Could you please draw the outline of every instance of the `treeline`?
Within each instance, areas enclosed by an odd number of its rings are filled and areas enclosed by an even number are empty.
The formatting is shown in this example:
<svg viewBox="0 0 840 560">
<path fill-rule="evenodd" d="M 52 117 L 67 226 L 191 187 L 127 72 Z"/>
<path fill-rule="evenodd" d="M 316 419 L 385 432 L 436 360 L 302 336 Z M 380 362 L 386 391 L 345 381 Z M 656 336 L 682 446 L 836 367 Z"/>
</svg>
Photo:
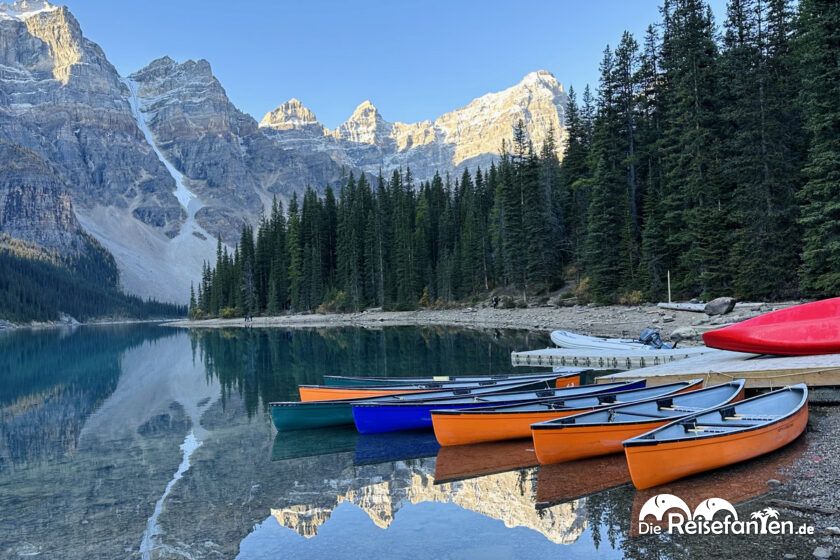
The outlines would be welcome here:
<svg viewBox="0 0 840 560">
<path fill-rule="evenodd" d="M 78 255 L 61 257 L 6 236 L 0 236 L 0 317 L 14 322 L 45 321 L 57 320 L 64 313 L 78 320 L 109 318 L 155 318 L 185 316 L 187 311 L 186 306 L 178 306 L 126 295 L 119 290 L 117 269 L 112 257 L 105 251 L 92 250 Z"/>
<path fill-rule="evenodd" d="M 215 267 L 205 267 L 202 282 L 191 295 L 193 316 L 229 316 L 311 310 L 341 311 L 376 306 L 392 309 L 407 309 L 468 298 L 496 286 L 515 286 L 526 292 L 560 286 L 562 259 L 554 240 L 562 236 L 559 201 L 552 198 L 558 190 L 559 166 L 551 134 L 538 155 L 519 125 L 510 154 L 506 154 L 484 174 L 479 168 L 474 175 L 467 170 L 455 181 L 439 176 L 415 186 L 410 171 L 394 171 L 388 180 L 380 176 L 373 187 L 365 176 L 350 176 L 337 195 L 328 187 L 322 199 L 309 188 L 300 203 L 294 194 L 285 212 L 278 200 L 256 230 L 246 226 L 232 255 L 220 243 Z"/>
<path fill-rule="evenodd" d="M 220 248 L 215 268 L 207 268 L 191 307 L 197 315 L 276 313 L 284 310 L 355 309 L 376 305 L 399 309 L 472 298 L 497 288 L 531 295 L 560 287 L 569 278 L 577 279 L 576 296 L 603 303 L 663 299 L 669 274 L 674 298 L 729 296 L 751 299 L 836 295 L 840 290 L 840 227 L 836 210 L 840 195 L 840 4 L 815 0 L 800 0 L 796 12 L 788 0 L 731 0 L 721 29 L 704 0 L 665 0 L 660 24 L 650 26 L 641 44 L 625 32 L 616 47 L 605 49 L 596 97 L 587 86 L 580 100 L 570 87 L 562 165 L 553 155 L 553 137 L 543 146 L 533 147 L 520 124 L 496 165 L 453 179 L 438 177 L 415 188 L 409 171 L 397 172 L 371 187 L 365 177 L 350 178 L 337 197 L 329 189 L 321 200 L 309 189 L 300 203 L 294 198 L 285 214 L 278 204 L 254 232 L 247 226 L 233 255 Z"/>
</svg>

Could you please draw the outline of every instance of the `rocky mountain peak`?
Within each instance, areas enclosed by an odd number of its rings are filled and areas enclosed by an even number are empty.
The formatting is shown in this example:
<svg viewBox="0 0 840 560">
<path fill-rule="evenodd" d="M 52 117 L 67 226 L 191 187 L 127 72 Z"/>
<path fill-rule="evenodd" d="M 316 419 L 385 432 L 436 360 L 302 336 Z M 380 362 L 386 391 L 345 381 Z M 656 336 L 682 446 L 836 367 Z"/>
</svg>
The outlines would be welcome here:
<svg viewBox="0 0 840 560">
<path fill-rule="evenodd" d="M 393 125 L 385 120 L 374 104 L 369 100 L 365 100 L 356 107 L 349 119 L 332 132 L 332 135 L 338 139 L 356 143 L 381 146 L 388 143 Z"/>
<path fill-rule="evenodd" d="M 287 130 L 311 127 L 313 126 L 322 128 L 315 115 L 310 109 L 303 105 L 301 101 L 295 98 L 291 99 L 280 105 L 275 109 L 267 113 L 260 122 L 260 127 L 265 127 L 277 130 Z"/>
<path fill-rule="evenodd" d="M 132 74 L 130 78 L 138 82 L 159 81 L 165 81 L 169 83 L 179 82 L 186 86 L 192 83 L 213 84 L 221 88 L 220 84 L 213 74 L 210 63 L 205 59 L 193 60 L 187 60 L 180 63 L 167 56 L 163 56 L 152 61 L 146 66 Z"/>
<path fill-rule="evenodd" d="M 87 65 L 102 67 L 107 72 L 110 67 L 99 47 L 84 38 L 79 23 L 66 7 L 57 7 L 42 0 L 21 0 L 12 4 L 0 4 L 0 21 L 11 21 L 13 25 L 6 30 L 17 29 L 17 33 L 36 39 L 25 45 L 13 43 L 4 49 L 11 57 L 29 67 L 28 69 L 39 71 L 49 67 L 53 77 L 66 86 L 72 77 L 89 74 L 80 66 Z M 28 51 L 37 51 L 24 53 L 24 48 Z"/>
<path fill-rule="evenodd" d="M 561 92 L 563 91 L 563 87 L 552 73 L 546 70 L 541 69 L 527 74 L 520 82 L 519 85 L 526 86 L 537 86 L 546 87 L 550 89 L 555 89 Z"/>
</svg>

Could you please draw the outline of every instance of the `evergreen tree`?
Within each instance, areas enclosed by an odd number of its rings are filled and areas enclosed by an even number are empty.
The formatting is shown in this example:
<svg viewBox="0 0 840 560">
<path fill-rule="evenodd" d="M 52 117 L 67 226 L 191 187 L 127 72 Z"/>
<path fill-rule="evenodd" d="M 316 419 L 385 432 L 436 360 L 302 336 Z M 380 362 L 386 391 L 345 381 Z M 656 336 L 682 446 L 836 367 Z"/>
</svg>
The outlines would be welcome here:
<svg viewBox="0 0 840 560">
<path fill-rule="evenodd" d="M 670 271 L 676 291 L 681 296 L 703 295 L 709 297 L 728 292 L 731 285 L 728 254 L 732 239 L 729 234 L 728 213 L 730 202 L 727 191 L 722 188 L 718 165 L 720 129 L 719 114 L 717 54 L 712 17 L 709 9 L 702 0 L 673 0 L 672 11 L 665 15 L 665 20 L 661 61 L 663 71 L 661 93 L 663 106 L 662 149 L 663 214 L 664 243 L 660 250 L 664 268 Z"/>
<path fill-rule="evenodd" d="M 622 113 L 623 103 L 619 87 L 621 76 L 616 72 L 614 53 L 607 47 L 602 63 L 599 93 L 599 109 L 592 140 L 591 159 L 594 170 L 585 247 L 587 275 L 590 281 L 591 296 L 597 301 L 607 303 L 614 301 L 622 290 L 628 286 L 632 263 L 627 240 L 631 234 L 630 198 L 626 170 L 626 142 L 620 142 L 625 125 Z"/>
<path fill-rule="evenodd" d="M 289 258 L 288 274 L 289 282 L 289 297 L 291 308 L 296 311 L 304 310 L 302 299 L 303 269 L 303 262 L 304 256 L 302 244 L 301 223 L 301 218 L 298 204 L 297 193 L 294 193 L 289 204 L 288 213 L 288 218 L 287 243 Z"/>
<path fill-rule="evenodd" d="M 799 7 L 797 50 L 798 65 L 801 73 L 801 88 L 800 99 L 808 141 L 807 160 L 803 170 L 805 182 L 800 194 L 803 247 L 802 289 L 811 296 L 833 296 L 840 293 L 840 206 L 837 202 L 840 198 L 840 33 L 840 3 L 821 0 L 801 0 Z"/>
</svg>

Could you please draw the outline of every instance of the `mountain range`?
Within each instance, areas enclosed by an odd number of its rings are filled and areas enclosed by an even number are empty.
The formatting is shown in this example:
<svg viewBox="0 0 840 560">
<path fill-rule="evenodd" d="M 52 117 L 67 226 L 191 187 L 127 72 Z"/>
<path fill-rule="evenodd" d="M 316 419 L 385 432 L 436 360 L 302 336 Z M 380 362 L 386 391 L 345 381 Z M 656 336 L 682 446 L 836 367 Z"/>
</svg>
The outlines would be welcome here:
<svg viewBox="0 0 840 560">
<path fill-rule="evenodd" d="M 567 96 L 561 84 L 546 70 L 535 71 L 504 91 L 487 94 L 432 121 L 414 123 L 388 122 L 371 101 L 363 101 L 346 121 L 332 131 L 320 123 L 313 112 L 295 98 L 281 104 L 258 121 L 235 106 L 205 60 L 179 62 L 163 56 L 126 77 L 119 74 L 100 46 L 86 38 L 70 9 L 40 0 L 19 0 L 12 4 L 0 4 L 0 233 L 55 251 L 84 250 L 91 237 L 114 256 L 124 290 L 135 295 L 185 303 L 191 282 L 198 280 L 204 260 L 215 260 L 216 238 L 232 245 L 243 223 L 255 223 L 274 197 L 285 200 L 309 186 L 319 190 L 340 185 L 350 173 L 376 175 L 408 167 L 417 181 L 468 167 L 488 167 L 511 137 L 513 124 L 522 119 L 531 138 L 538 146 L 552 130 L 560 150 L 565 139 L 564 112 Z"/>
</svg>

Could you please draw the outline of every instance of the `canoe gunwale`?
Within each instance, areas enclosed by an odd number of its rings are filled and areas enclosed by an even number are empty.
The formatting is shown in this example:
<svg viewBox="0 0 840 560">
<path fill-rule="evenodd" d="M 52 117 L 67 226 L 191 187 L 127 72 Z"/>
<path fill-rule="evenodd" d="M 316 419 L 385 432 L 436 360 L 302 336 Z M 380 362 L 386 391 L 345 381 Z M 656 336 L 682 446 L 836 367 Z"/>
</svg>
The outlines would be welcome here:
<svg viewBox="0 0 840 560">
<path fill-rule="evenodd" d="M 555 383 L 569 377 L 579 376 L 579 373 L 546 372 L 544 373 L 514 377 L 476 381 L 446 381 L 448 382 L 384 385 L 362 385 L 347 387 L 335 386 L 320 384 L 299 384 L 297 389 L 314 389 L 330 391 L 377 391 L 392 390 L 407 393 L 442 390 L 442 391 L 462 389 L 494 387 L 502 385 L 525 383 L 531 381 L 553 380 Z M 448 387 L 452 385 L 461 385 L 464 387 Z"/>
<path fill-rule="evenodd" d="M 611 407 L 637 403 L 643 400 L 600 404 L 596 406 L 570 407 L 561 406 L 553 409 L 520 411 L 512 411 L 507 409 L 523 406 L 522 403 L 475 408 L 462 410 L 452 409 L 433 410 L 432 414 L 476 416 L 494 414 L 508 414 L 515 415 L 519 414 L 550 413 L 556 412 L 565 413 L 569 411 L 578 410 L 582 413 L 594 410 L 606 410 Z M 692 388 L 703 383 L 702 379 L 689 380 L 688 384 L 681 388 L 680 392 L 668 393 L 644 400 L 645 401 L 655 398 L 669 397 L 691 392 Z M 646 387 L 640 387 L 616 392 L 595 394 L 578 397 L 568 397 L 564 400 L 572 400 L 580 398 L 611 396 L 617 396 L 627 392 L 650 389 Z M 552 404 L 556 402 L 563 403 L 564 401 L 559 398 L 556 400 L 549 398 L 544 400 L 537 400 L 530 404 Z M 667 385 L 683 385 L 683 382 L 676 382 Z"/>
<path fill-rule="evenodd" d="M 581 372 L 576 371 L 572 372 L 546 372 L 529 374 L 515 375 L 505 377 L 482 379 L 473 381 L 465 380 L 416 382 L 412 383 L 404 383 L 343 386 L 337 386 L 325 384 L 299 384 L 298 388 L 326 390 L 331 391 L 355 390 L 360 391 L 371 390 L 369 391 L 398 390 L 406 393 L 433 390 L 454 390 L 459 388 L 476 387 L 476 388 L 497 386 L 501 384 L 507 384 L 522 383 L 547 379 L 558 381 L 571 377 L 580 376 Z M 463 387 L 451 387 L 457 385 Z"/>
<path fill-rule="evenodd" d="M 634 415 L 647 418 L 647 420 L 633 420 L 621 422 L 595 422 L 584 424 L 576 424 L 572 421 L 577 415 L 571 415 L 553 420 L 532 424 L 531 430 L 556 430 L 566 428 L 617 426 L 626 426 L 636 424 L 643 424 L 651 422 L 660 422 L 665 421 L 669 424 L 682 420 L 689 416 L 704 414 L 718 407 L 728 406 L 744 391 L 745 379 L 708 387 L 702 390 L 729 385 L 740 384 L 739 390 L 735 392 L 724 402 L 695 412 L 683 414 L 678 417 L 658 417 L 627 412 L 623 414 Z M 682 394 L 661 396 L 639 401 L 618 404 L 606 407 L 600 407 L 592 411 L 580 413 L 587 414 L 594 412 L 607 412 L 622 407 L 656 402 L 665 399 L 682 396 Z M 689 392 L 684 395 L 689 395 L 695 392 Z"/>
<path fill-rule="evenodd" d="M 368 400 L 360 400 L 351 403 L 353 407 L 399 407 L 444 405 L 451 404 L 474 404 L 472 403 L 452 403 L 452 401 L 472 398 L 469 394 L 427 400 L 417 399 L 403 402 Z M 589 385 L 581 385 L 574 387 L 552 387 L 536 389 L 529 391 L 483 393 L 477 396 L 476 402 L 480 401 L 481 396 L 504 396 L 515 397 L 524 393 L 537 393 L 543 391 L 558 391 L 590 387 L 594 389 L 590 392 L 582 392 L 581 397 L 590 396 L 598 396 L 604 394 L 594 387 L 609 387 L 605 384 L 593 384 Z M 518 405 L 525 403 L 532 404 L 537 404 L 548 401 L 559 399 L 561 397 L 536 397 L 524 398 L 519 400 L 513 399 L 497 406 L 504 406 L 511 403 Z M 494 407 L 493 401 L 485 401 L 487 406 L 473 407 L 477 409 Z M 433 409 L 432 410 L 446 411 L 454 409 Z M 578 397 L 565 397 L 569 399 Z"/>
<path fill-rule="evenodd" d="M 493 381 L 501 381 L 555 374 L 579 375 L 591 370 L 584 368 L 565 368 L 557 371 L 542 371 L 523 373 L 506 373 L 482 375 L 478 374 L 457 374 L 441 376 L 419 377 L 356 376 L 324 375 L 324 381 L 323 386 L 330 387 L 365 387 L 364 383 L 368 382 L 370 387 L 380 387 L 384 385 L 410 385 L 440 383 L 456 383 L 473 382 L 477 379 Z M 348 381 L 353 385 L 335 385 L 327 381 L 339 382 Z"/>
<path fill-rule="evenodd" d="M 741 426 L 733 425 L 734 430 L 725 432 L 712 432 L 702 435 L 696 435 L 664 440 L 658 440 L 654 438 L 646 438 L 650 433 L 645 434 L 623 441 L 623 447 L 643 447 L 681 443 L 692 441 L 699 441 L 729 436 L 748 432 L 770 427 L 783 422 L 799 413 L 808 406 L 808 389 L 804 384 L 798 384 L 767 393 L 759 395 L 740 401 L 737 405 L 764 398 L 770 394 L 785 391 L 797 390 L 802 391 L 802 397 L 797 405 L 791 411 L 772 420 L 757 423 L 750 426 Z M 653 431 L 663 430 L 670 427 L 683 424 L 700 416 L 731 406 L 731 403 L 726 403 L 718 407 L 715 407 L 674 420 Z"/>
</svg>

